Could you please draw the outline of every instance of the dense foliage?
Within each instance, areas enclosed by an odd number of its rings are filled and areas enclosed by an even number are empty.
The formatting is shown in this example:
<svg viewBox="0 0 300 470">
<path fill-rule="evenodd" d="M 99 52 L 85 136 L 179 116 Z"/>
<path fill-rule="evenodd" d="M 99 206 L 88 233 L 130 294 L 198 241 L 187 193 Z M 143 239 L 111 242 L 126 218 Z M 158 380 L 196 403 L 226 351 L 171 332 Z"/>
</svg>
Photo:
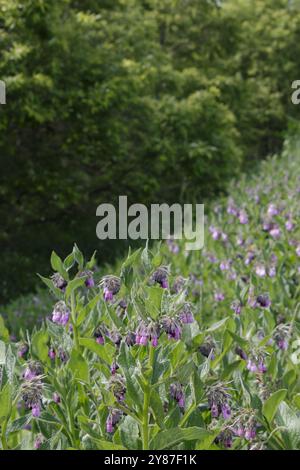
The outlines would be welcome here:
<svg viewBox="0 0 300 470">
<path fill-rule="evenodd" d="M 263 164 L 260 173 L 249 182 L 247 177 L 231 187 L 231 197 L 217 204 L 207 223 L 205 250 L 198 252 L 184 252 L 184 245 L 173 240 L 151 249 L 145 247 L 129 254 L 119 270 L 106 272 L 97 283 L 94 274 L 95 256 L 86 262 L 77 245 L 64 261 L 53 251 L 51 258 L 53 276 L 41 278 L 52 292 L 53 308 L 43 326 L 35 328 L 31 334 L 25 333 L 18 343 L 10 342 L 8 329 L 0 322 L 0 410 L 1 442 L 3 448 L 40 449 L 216 449 L 223 448 L 246 449 L 300 449 L 299 333 L 300 329 L 299 260 L 300 252 L 299 229 L 299 150 L 289 147 L 280 159 L 274 158 Z"/>
<path fill-rule="evenodd" d="M 207 198 L 221 190 L 240 167 L 279 148 L 288 118 L 296 115 L 298 108 L 290 104 L 291 82 L 299 78 L 300 10 L 296 1 L 276 0 L 113 0 L 0 0 L 0 78 L 7 84 L 7 105 L 0 108 L 0 150 L 1 166 L 0 185 L 1 251 L 0 296 L 6 300 L 17 293 L 29 291 L 32 286 L 31 272 L 46 268 L 45 261 L 52 248 L 65 252 L 75 240 L 89 252 L 95 245 L 95 209 L 100 202 L 114 201 L 119 194 L 127 194 L 133 202 L 175 201 Z M 112 251 L 105 246 L 101 259 L 108 259 Z"/>
</svg>

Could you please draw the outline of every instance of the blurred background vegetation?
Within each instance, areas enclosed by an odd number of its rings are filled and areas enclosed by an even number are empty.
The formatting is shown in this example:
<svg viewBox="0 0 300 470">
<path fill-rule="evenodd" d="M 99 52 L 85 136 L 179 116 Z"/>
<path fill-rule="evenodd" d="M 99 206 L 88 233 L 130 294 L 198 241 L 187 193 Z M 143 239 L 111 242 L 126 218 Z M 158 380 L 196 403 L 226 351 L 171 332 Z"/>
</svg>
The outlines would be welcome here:
<svg viewBox="0 0 300 470">
<path fill-rule="evenodd" d="M 98 249 L 100 262 L 112 260 L 125 247 L 106 242 L 102 247 L 96 237 L 96 207 L 103 202 L 114 202 L 120 194 L 128 195 L 130 202 L 181 202 L 195 200 L 202 202 L 225 191 L 227 182 L 242 170 L 255 171 L 257 161 L 280 150 L 288 125 L 299 117 L 300 107 L 291 105 L 291 83 L 300 77 L 300 4 L 294 0 L 0 0 L 0 77 L 7 85 L 7 104 L 0 107 L 0 246 L 1 250 L 0 289 L 0 305 L 31 290 L 38 281 L 34 273 L 48 274 L 50 253 L 53 248 L 62 256 L 68 254 L 75 240 L 88 254 Z"/>
</svg>

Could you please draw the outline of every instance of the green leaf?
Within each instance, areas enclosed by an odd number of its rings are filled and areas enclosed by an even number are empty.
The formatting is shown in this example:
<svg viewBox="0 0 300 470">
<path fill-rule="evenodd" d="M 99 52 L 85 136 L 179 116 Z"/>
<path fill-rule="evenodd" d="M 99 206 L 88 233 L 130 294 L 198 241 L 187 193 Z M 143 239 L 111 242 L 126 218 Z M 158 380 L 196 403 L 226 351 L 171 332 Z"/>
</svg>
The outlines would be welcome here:
<svg viewBox="0 0 300 470">
<path fill-rule="evenodd" d="M 277 426 L 284 427 L 285 429 L 281 431 L 282 437 L 284 441 L 286 449 L 294 450 L 299 449 L 300 441 L 300 417 L 288 406 L 286 402 L 282 402 L 279 406 L 276 416 L 276 422 Z"/>
<path fill-rule="evenodd" d="M 0 365 L 4 365 L 6 361 L 6 349 L 4 341 L 1 341 L 0 339 Z"/>
<path fill-rule="evenodd" d="M 91 436 L 90 437 L 91 439 L 96 445 L 99 450 L 127 450 L 126 448 L 120 445 L 115 444 L 109 441 L 97 439 Z"/>
<path fill-rule="evenodd" d="M 86 382 L 90 381 L 89 380 L 89 370 L 88 365 L 84 358 L 82 356 L 77 350 L 73 349 L 68 365 L 68 366 L 72 371 L 73 372 L 75 377 Z"/>
<path fill-rule="evenodd" d="M 266 401 L 263 406 L 263 414 L 269 423 L 271 423 L 276 413 L 277 409 L 280 404 L 285 398 L 287 393 L 287 389 L 282 389 L 273 393 Z"/>
<path fill-rule="evenodd" d="M 100 358 L 109 364 L 111 364 L 113 357 L 114 349 L 112 345 L 108 343 L 103 345 L 99 345 L 96 341 L 95 339 L 89 338 L 81 338 L 80 337 L 79 342 L 81 346 L 85 347 L 94 353 Z"/>
<path fill-rule="evenodd" d="M 25 426 L 29 424 L 32 419 L 32 415 L 33 414 L 29 413 L 25 415 L 19 418 L 18 418 L 11 422 L 7 429 L 7 434 L 17 432 L 23 430 Z"/>
<path fill-rule="evenodd" d="M 78 267 L 79 271 L 82 271 L 84 266 L 84 258 L 82 253 L 79 249 L 77 245 L 75 244 L 73 249 L 73 253 L 76 261 L 78 263 Z"/>
<path fill-rule="evenodd" d="M 0 424 L 4 421 L 6 421 L 9 417 L 11 412 L 12 402 L 12 389 L 11 385 L 7 382 L 2 390 L 1 389 L 0 396 Z"/>
<path fill-rule="evenodd" d="M 73 279 L 69 282 L 66 288 L 66 290 L 65 294 L 67 299 L 69 298 L 74 291 L 83 285 L 84 285 L 86 277 L 84 276 Z"/>
<path fill-rule="evenodd" d="M 68 278 L 68 274 L 64 267 L 64 264 L 61 259 L 55 252 L 56 251 L 52 251 L 51 256 L 50 262 L 51 262 L 52 269 L 60 274 L 63 278 L 67 280 Z"/>
<path fill-rule="evenodd" d="M 213 325 L 206 329 L 206 332 L 211 332 L 215 331 L 220 328 L 224 325 L 225 325 L 229 318 L 230 317 L 227 317 L 223 319 L 213 324 Z"/>
<path fill-rule="evenodd" d="M 137 450 L 139 447 L 139 427 L 137 422 L 130 416 L 126 416 L 125 418 L 119 427 L 119 430 L 122 443 L 127 449 Z"/>
<path fill-rule="evenodd" d="M 56 298 L 62 300 L 64 296 L 63 297 L 63 293 L 59 288 L 55 287 L 52 281 L 52 280 L 42 276 L 39 274 L 37 274 L 39 277 L 43 282 L 50 290 L 54 294 Z"/>
<path fill-rule="evenodd" d="M 203 441 L 208 438 L 212 434 L 204 428 L 197 427 L 183 428 L 174 428 L 166 430 L 160 432 L 154 437 L 150 443 L 150 449 L 155 450 L 162 450 L 168 448 L 172 450 L 172 446 L 185 441 L 197 440 Z"/>
<path fill-rule="evenodd" d="M 47 344 L 49 340 L 49 336 L 47 332 L 42 330 L 35 333 L 32 338 L 31 349 L 32 347 L 32 353 L 39 359 L 43 362 L 47 362 L 48 360 L 48 346 Z"/>
<path fill-rule="evenodd" d="M 0 314 L 0 339 L 4 341 L 4 342 L 8 342 L 9 340 L 9 332 L 7 328 L 5 326 L 4 321 L 2 316 Z"/>
<path fill-rule="evenodd" d="M 147 287 L 145 288 L 146 294 L 146 301 L 147 311 L 150 316 L 155 320 L 159 316 L 161 309 L 161 307 L 162 297 L 165 291 L 161 287 L 155 286 L 150 286 L 152 287 Z"/>
</svg>

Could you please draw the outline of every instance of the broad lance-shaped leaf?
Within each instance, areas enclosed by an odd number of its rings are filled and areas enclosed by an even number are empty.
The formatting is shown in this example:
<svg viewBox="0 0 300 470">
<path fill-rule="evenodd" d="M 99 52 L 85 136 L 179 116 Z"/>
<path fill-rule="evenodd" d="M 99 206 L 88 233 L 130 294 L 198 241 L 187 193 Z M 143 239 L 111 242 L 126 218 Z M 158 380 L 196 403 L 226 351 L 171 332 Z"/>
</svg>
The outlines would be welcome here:
<svg viewBox="0 0 300 470">
<path fill-rule="evenodd" d="M 62 300 L 64 296 L 63 292 L 58 288 L 54 286 L 52 280 L 42 276 L 39 274 L 37 274 L 39 277 L 53 293 L 56 297 L 58 299 Z"/>
<path fill-rule="evenodd" d="M 65 294 L 67 299 L 71 296 L 72 292 L 73 292 L 78 288 L 82 286 L 85 282 L 86 276 L 82 276 L 74 279 L 68 283 Z"/>
<path fill-rule="evenodd" d="M 263 414 L 269 423 L 271 423 L 281 402 L 285 399 L 287 393 L 287 389 L 282 389 L 273 393 L 266 401 L 263 406 Z"/>
<path fill-rule="evenodd" d="M 160 432 L 154 437 L 150 443 L 150 448 L 153 450 L 162 450 L 168 448 L 172 451 L 172 446 L 174 446 L 185 441 L 195 440 L 200 442 L 206 440 L 212 434 L 204 428 L 196 427 L 191 427 L 189 428 L 174 428 L 166 430 Z"/>
<path fill-rule="evenodd" d="M 277 426 L 281 427 L 280 433 L 281 433 L 285 445 L 285 449 L 296 450 L 294 449 L 299 449 L 300 443 L 300 417 L 283 401 L 279 406 L 277 412 L 275 420 Z"/>
<path fill-rule="evenodd" d="M 1 390 L 0 395 L 0 424 L 9 418 L 11 412 L 12 400 L 12 389 L 11 385 L 7 382 L 3 389 Z"/>
<path fill-rule="evenodd" d="M 89 338 L 81 338 L 80 337 L 79 342 L 81 346 L 85 347 L 94 353 L 97 354 L 98 357 L 102 359 L 109 364 L 111 364 L 113 360 L 113 356 L 114 348 L 111 344 L 99 345 L 96 341 L 96 340 Z"/>
<path fill-rule="evenodd" d="M 88 382 L 89 380 L 89 370 L 88 365 L 86 361 L 81 355 L 79 352 L 74 349 L 73 349 L 68 365 L 68 366 L 72 371 L 73 372 L 75 377 L 81 380 Z"/>
<path fill-rule="evenodd" d="M 34 334 L 34 335 L 32 339 L 32 352 L 37 358 L 43 362 L 47 362 L 48 360 L 48 344 L 49 336 L 47 332 L 45 331 L 39 331 Z"/>
<path fill-rule="evenodd" d="M 54 271 L 57 271 L 63 278 L 67 280 L 68 278 L 68 274 L 64 267 L 64 265 L 61 259 L 55 252 L 56 251 L 52 251 L 51 258 L 51 265 Z"/>
</svg>

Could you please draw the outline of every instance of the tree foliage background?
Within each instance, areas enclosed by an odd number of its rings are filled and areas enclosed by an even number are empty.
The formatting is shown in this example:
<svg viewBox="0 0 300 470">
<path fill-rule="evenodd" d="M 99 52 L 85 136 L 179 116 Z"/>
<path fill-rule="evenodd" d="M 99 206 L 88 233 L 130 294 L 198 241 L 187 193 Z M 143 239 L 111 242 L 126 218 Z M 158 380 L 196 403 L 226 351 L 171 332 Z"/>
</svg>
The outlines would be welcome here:
<svg viewBox="0 0 300 470">
<path fill-rule="evenodd" d="M 46 270 L 50 249 L 65 255 L 75 240 L 89 252 L 99 245 L 95 234 L 97 206 L 103 202 L 115 202 L 118 195 L 125 194 L 134 202 L 173 202 L 196 199 L 201 202 L 226 189 L 226 183 L 244 167 L 255 172 L 255 161 L 279 150 L 289 121 L 296 119 L 299 107 L 290 105 L 291 82 L 300 78 L 300 2 L 284 0 L 45 0 L 0 0 L 0 77 L 7 85 L 7 105 L 0 107 L 0 239 L 1 255 L 0 288 L 1 301 L 5 301 L 18 293 L 30 290 L 36 281 L 33 272 Z M 106 245 L 99 257 L 108 261 L 117 251 L 117 247 Z"/>
</svg>

